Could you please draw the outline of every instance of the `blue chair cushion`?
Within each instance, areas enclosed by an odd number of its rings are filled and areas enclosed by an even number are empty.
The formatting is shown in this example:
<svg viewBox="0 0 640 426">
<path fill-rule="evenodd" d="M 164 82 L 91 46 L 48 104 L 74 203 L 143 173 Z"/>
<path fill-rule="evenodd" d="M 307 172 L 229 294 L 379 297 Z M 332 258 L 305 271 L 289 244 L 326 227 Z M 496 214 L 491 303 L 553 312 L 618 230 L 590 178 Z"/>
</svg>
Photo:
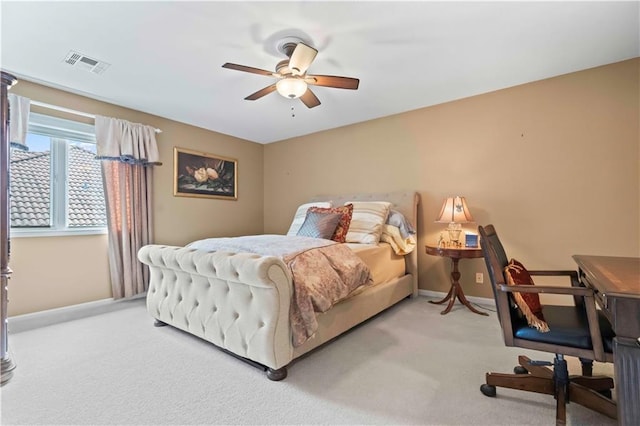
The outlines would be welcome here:
<svg viewBox="0 0 640 426">
<path fill-rule="evenodd" d="M 583 307 L 569 306 L 543 305 L 543 315 L 549 327 L 550 331 L 543 333 L 529 326 L 525 318 L 519 318 L 517 314 L 512 316 L 514 336 L 521 339 L 538 342 L 568 346 L 584 349 L 592 349 L 592 343 L 586 313 Z M 604 352 L 613 353 L 612 342 L 615 335 L 609 322 L 601 311 L 597 311 L 600 330 L 603 340 Z"/>
</svg>

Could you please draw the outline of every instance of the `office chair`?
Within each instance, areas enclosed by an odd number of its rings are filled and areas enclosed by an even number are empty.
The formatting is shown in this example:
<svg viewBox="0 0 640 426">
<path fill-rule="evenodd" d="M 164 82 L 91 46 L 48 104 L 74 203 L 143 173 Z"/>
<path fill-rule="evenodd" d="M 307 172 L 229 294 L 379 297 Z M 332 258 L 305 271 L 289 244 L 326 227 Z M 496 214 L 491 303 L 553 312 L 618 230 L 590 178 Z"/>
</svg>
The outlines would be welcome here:
<svg viewBox="0 0 640 426">
<path fill-rule="evenodd" d="M 601 312 L 596 309 L 593 291 L 580 285 L 576 271 L 527 271 L 529 275 L 566 276 L 571 279 L 572 287 L 529 285 L 514 285 L 509 272 L 517 263 L 510 263 L 493 225 L 479 228 L 483 253 L 491 283 L 504 340 L 506 346 L 521 347 L 555 354 L 553 363 L 533 360 L 520 355 L 513 374 L 486 373 L 486 383 L 479 388 L 483 394 L 490 397 L 496 397 L 496 386 L 553 395 L 556 400 L 556 425 L 566 424 L 566 403 L 573 402 L 588 407 L 613 419 L 617 419 L 616 404 L 611 400 L 612 378 L 603 376 L 595 377 L 591 375 L 593 360 L 604 362 L 613 362 L 612 341 L 614 334 L 610 324 Z M 530 326 L 526 315 L 521 314 L 523 310 L 515 302 L 523 295 L 540 293 L 572 295 L 575 303 L 570 306 L 540 305 L 541 312 L 538 316 L 548 325 L 548 332 Z M 582 363 L 582 376 L 569 376 L 564 355 L 579 357 Z"/>
</svg>

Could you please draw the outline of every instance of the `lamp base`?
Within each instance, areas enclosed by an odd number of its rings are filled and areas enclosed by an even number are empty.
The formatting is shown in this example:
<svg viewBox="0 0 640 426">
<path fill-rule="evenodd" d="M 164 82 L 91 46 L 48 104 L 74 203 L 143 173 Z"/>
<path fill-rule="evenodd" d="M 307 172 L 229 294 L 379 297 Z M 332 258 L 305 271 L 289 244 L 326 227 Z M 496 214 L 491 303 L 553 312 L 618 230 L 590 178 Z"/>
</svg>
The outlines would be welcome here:
<svg viewBox="0 0 640 426">
<path fill-rule="evenodd" d="M 0 386 L 5 384 L 11 379 L 13 375 L 13 371 L 16 367 L 16 365 L 11 359 L 8 355 L 0 361 L 0 369 L 1 373 L 0 378 Z"/>
<path fill-rule="evenodd" d="M 459 240 L 460 239 L 460 235 L 462 231 L 462 227 L 460 224 L 454 223 L 450 223 L 447 229 L 449 235 L 449 239 L 452 245 L 456 246 L 457 247 L 461 246 L 461 244 Z"/>
</svg>

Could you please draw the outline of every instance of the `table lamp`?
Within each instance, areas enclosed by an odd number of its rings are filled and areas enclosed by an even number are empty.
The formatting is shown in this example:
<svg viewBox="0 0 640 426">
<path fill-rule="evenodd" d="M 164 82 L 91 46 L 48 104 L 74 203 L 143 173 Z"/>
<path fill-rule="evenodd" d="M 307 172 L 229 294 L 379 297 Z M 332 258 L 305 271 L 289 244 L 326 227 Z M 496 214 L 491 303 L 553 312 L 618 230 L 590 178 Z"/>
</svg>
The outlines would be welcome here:
<svg viewBox="0 0 640 426">
<path fill-rule="evenodd" d="M 470 213 L 464 197 L 457 196 L 453 197 L 448 197 L 444 202 L 440 213 L 435 223 L 449 223 L 447 230 L 449 234 L 449 238 L 451 242 L 458 246 L 461 245 L 459 241 L 460 234 L 462 231 L 462 223 L 474 222 L 473 218 Z"/>
</svg>

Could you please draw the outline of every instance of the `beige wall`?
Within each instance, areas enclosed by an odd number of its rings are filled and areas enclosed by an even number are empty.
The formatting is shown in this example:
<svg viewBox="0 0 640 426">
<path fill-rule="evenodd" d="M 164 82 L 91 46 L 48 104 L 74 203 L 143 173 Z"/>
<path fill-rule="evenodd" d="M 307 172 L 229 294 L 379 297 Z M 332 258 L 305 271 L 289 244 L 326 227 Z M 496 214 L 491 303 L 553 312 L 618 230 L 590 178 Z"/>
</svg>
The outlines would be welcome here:
<svg viewBox="0 0 640 426">
<path fill-rule="evenodd" d="M 9 316 L 39 311 L 108 298 L 112 297 L 111 287 L 107 278 L 109 273 L 107 258 L 107 248 L 108 244 L 106 235 L 86 235 L 88 236 L 12 238 L 10 266 L 13 271 L 9 283 L 9 297 L 8 312 Z"/>
<path fill-rule="evenodd" d="M 158 140 L 163 166 L 155 168 L 154 202 L 156 243 L 180 245 L 201 237 L 286 232 L 296 206 L 317 194 L 361 191 L 365 192 L 414 189 L 421 193 L 422 201 L 419 212 L 419 251 L 420 288 L 438 291 L 447 290 L 449 265 L 442 259 L 424 255 L 423 244 L 435 241 L 444 225 L 432 223 L 444 197 L 456 194 L 465 195 L 478 224 L 495 223 L 510 255 L 521 259 L 532 268 L 573 268 L 572 253 L 640 256 L 640 212 L 639 59 L 635 59 L 419 110 L 263 146 L 144 113 L 23 81 L 10 90 L 32 99 L 90 113 L 113 116 L 162 128 Z M 9 316 L 111 297 L 105 235 L 68 237 L 13 238 L 12 247 Z M 173 197 L 172 192 L 173 146 L 212 153 L 238 159 L 239 201 Z M 473 284 L 474 271 L 486 272 L 481 259 L 461 261 L 465 293 L 490 298 L 489 285 Z"/>
<path fill-rule="evenodd" d="M 639 99 L 640 59 L 635 59 L 397 115 L 267 145 L 264 151 L 265 233 L 286 232 L 296 206 L 318 193 L 363 192 L 414 189 L 420 192 L 422 200 L 418 224 L 420 288 L 438 291 L 447 291 L 449 264 L 443 259 L 425 255 L 423 244 L 435 241 L 445 225 L 433 223 L 445 196 L 464 195 L 478 224 L 495 224 L 509 255 L 520 259 L 532 269 L 576 268 L 570 256 L 575 253 L 640 256 Z M 492 298 L 482 258 L 461 261 L 462 285 L 468 295 Z M 475 271 L 485 273 L 485 284 L 474 284 Z"/>
<path fill-rule="evenodd" d="M 157 243 L 181 245 L 193 240 L 210 236 L 227 236 L 262 233 L 263 229 L 263 146 L 258 144 L 99 101 L 21 80 L 11 91 L 31 99 L 88 113 L 116 117 L 157 127 L 163 131 L 157 138 L 163 166 L 154 168 L 154 189 L 155 239 Z M 9 284 L 9 316 L 27 313 L 111 297 L 108 273 L 107 240 L 105 235 L 91 236 L 29 238 L 13 237 L 10 265 L 14 272 Z M 173 150 L 176 146 L 238 159 L 238 200 L 234 201 L 173 196 Z M 78 116 L 71 116 L 33 107 L 33 110 L 78 120 Z"/>
</svg>

